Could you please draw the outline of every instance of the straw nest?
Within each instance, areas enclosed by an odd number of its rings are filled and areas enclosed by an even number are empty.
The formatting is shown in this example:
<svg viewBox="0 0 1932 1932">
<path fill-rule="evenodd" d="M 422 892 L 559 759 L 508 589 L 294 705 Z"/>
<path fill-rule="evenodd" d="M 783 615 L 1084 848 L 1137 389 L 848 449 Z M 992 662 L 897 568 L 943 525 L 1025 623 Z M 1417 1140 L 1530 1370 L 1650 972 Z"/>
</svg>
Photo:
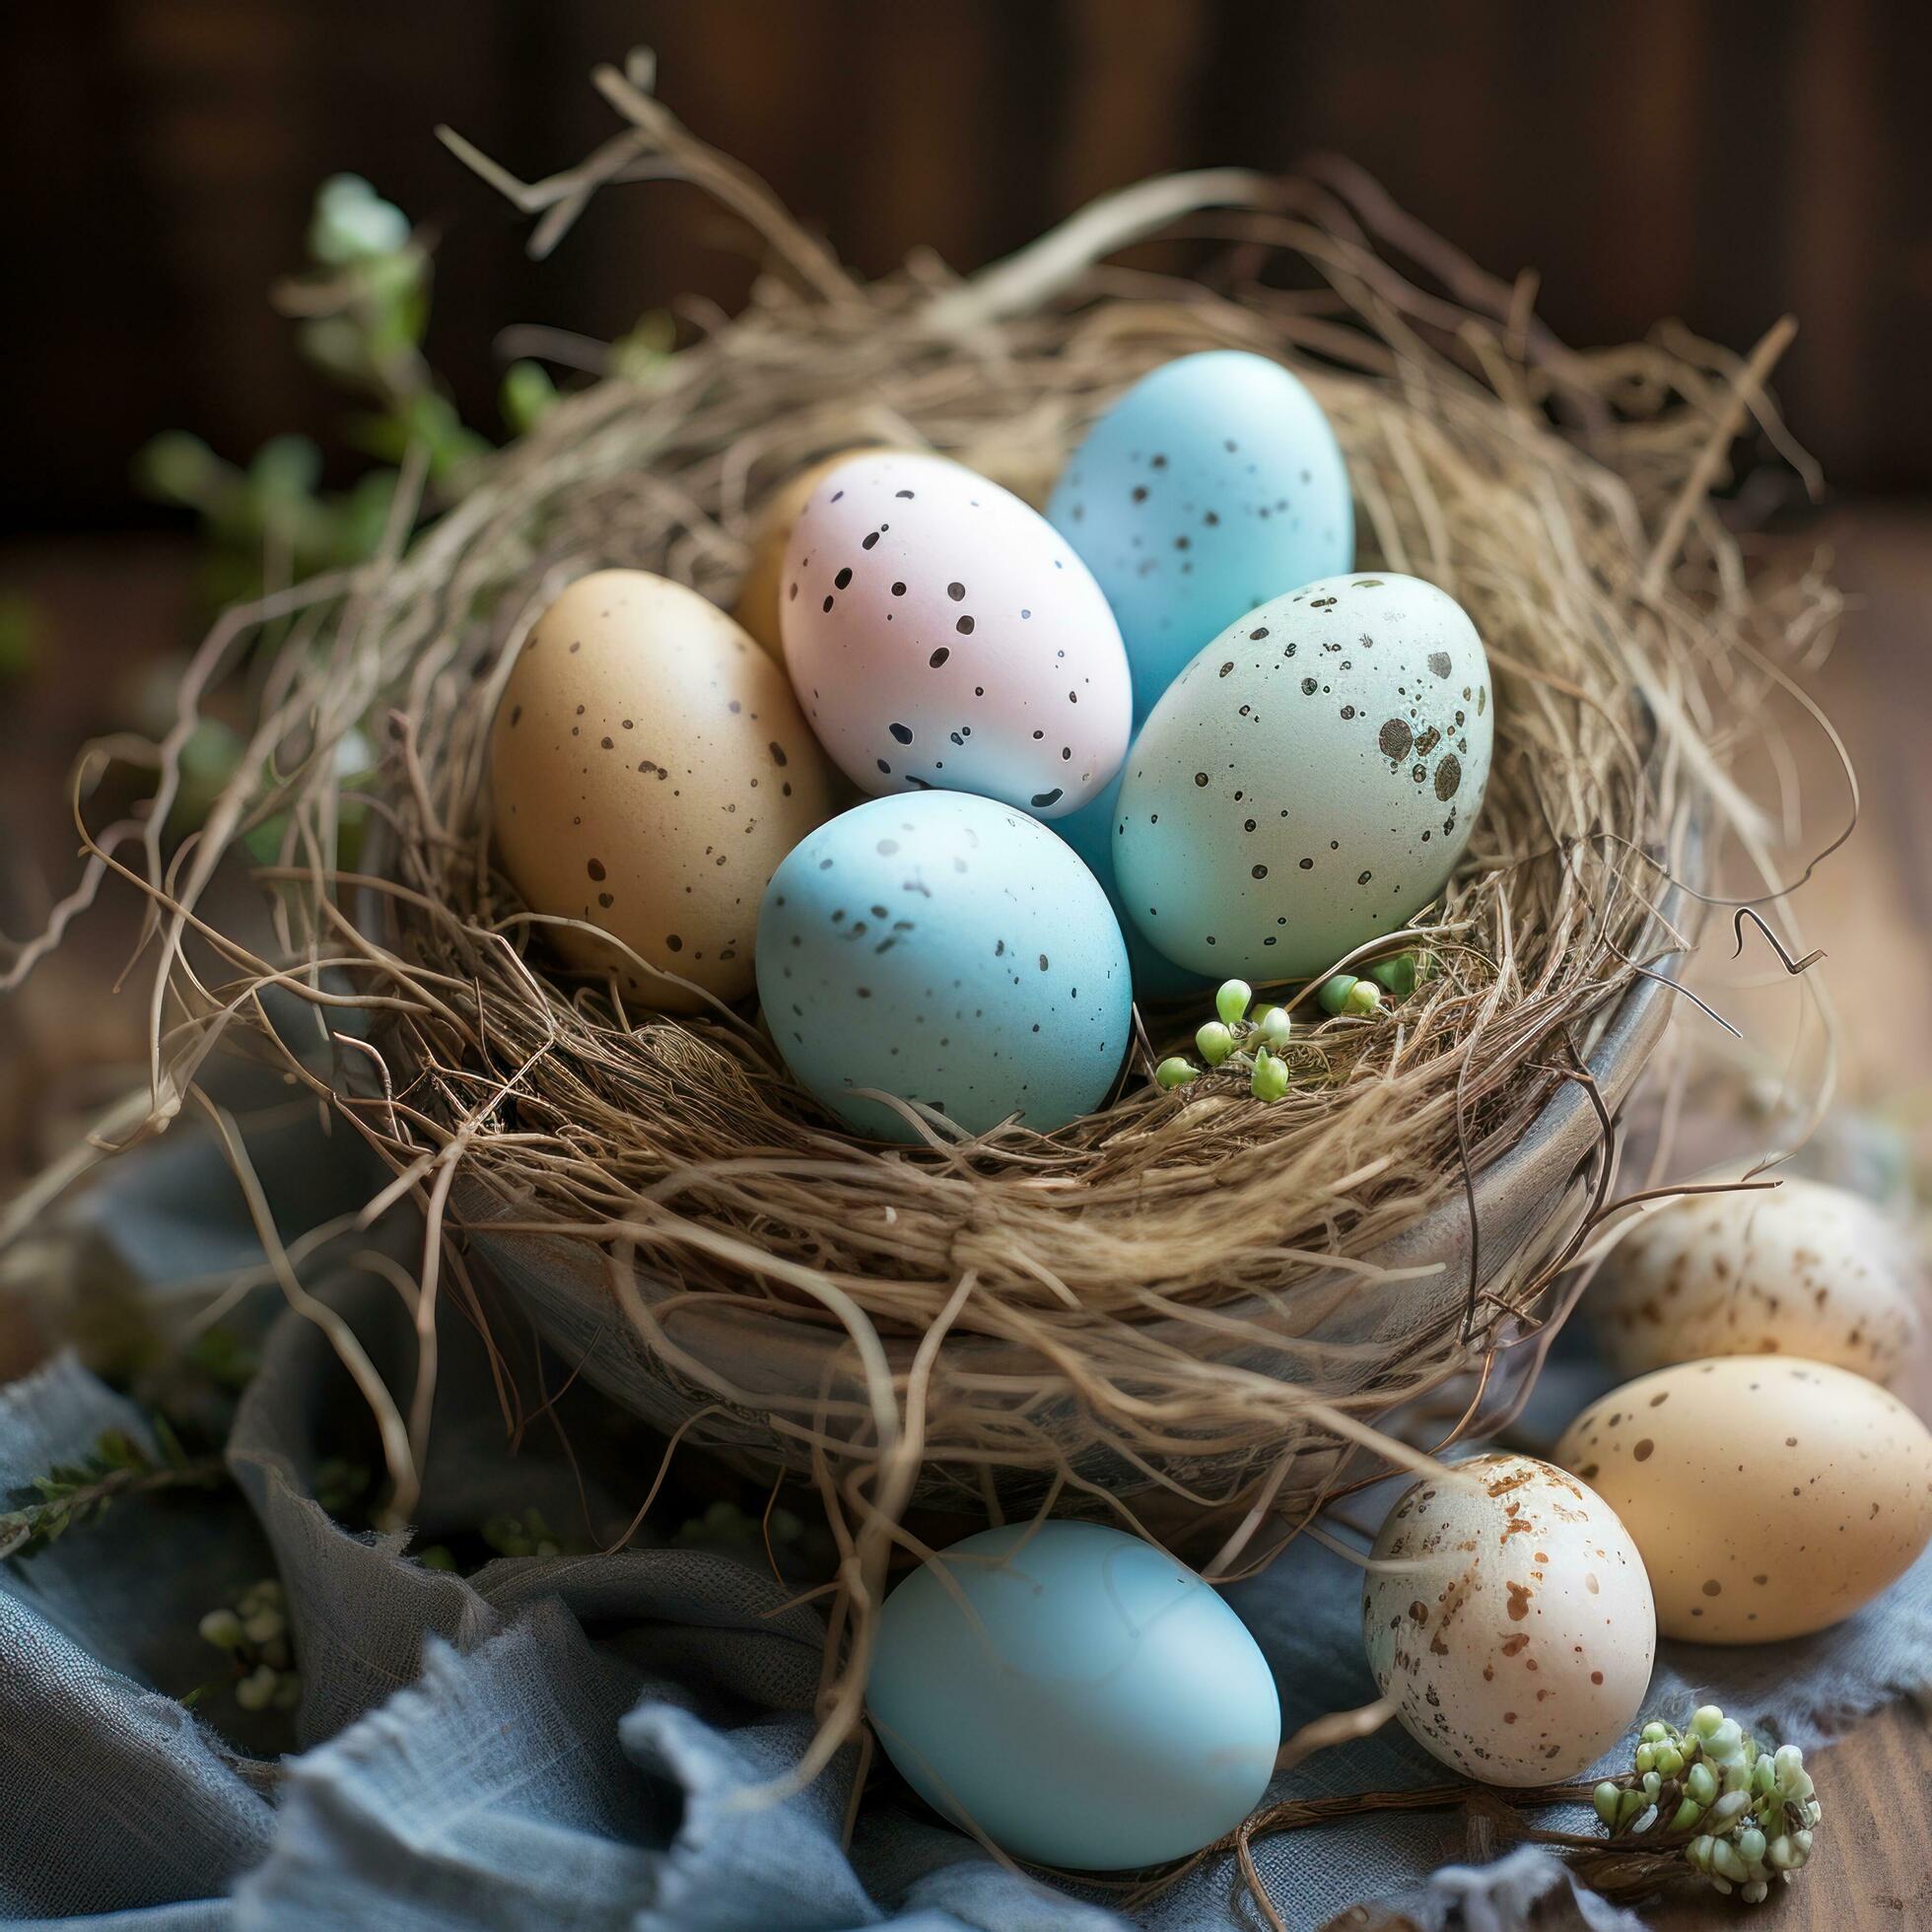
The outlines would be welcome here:
<svg viewBox="0 0 1932 1932">
<path fill-rule="evenodd" d="M 845 1552 L 834 1635 L 862 1625 L 913 1498 L 937 1476 L 959 1509 L 1111 1507 L 1229 1565 L 1265 1556 L 1378 1418 L 1533 1325 L 1558 1250 L 1533 1240 L 1485 1281 L 1389 1267 L 1390 1243 L 1512 1145 L 1586 1056 L 1621 997 L 1689 938 L 1658 914 L 1696 828 L 1753 829 L 1723 766 L 1742 722 L 1831 612 L 1819 583 L 1756 586 L 1709 501 L 1741 430 L 1784 448 L 1763 384 L 1782 332 L 1743 364 L 1678 333 L 1593 355 L 1565 351 L 1534 317 L 1532 286 L 1496 284 L 1410 225 L 1340 166 L 1290 183 L 1226 172 L 1156 181 L 1096 206 L 1016 258 L 963 283 L 930 260 L 864 286 L 629 78 L 601 75 L 628 126 L 584 169 L 529 190 L 491 172 L 555 231 L 602 180 L 681 173 L 759 228 L 772 264 L 745 313 L 697 316 L 688 348 L 570 396 L 415 538 L 342 579 L 300 586 L 225 623 L 198 658 L 163 758 L 165 791 L 202 695 L 268 623 L 290 634 L 263 676 L 253 753 L 197 843 L 168 860 L 153 816 L 96 852 L 154 895 L 163 962 L 154 1058 L 159 1114 L 178 1106 L 200 1058 L 224 1031 L 252 1031 L 386 1160 L 430 1220 L 414 1301 L 425 1347 L 413 1390 L 375 1390 L 403 1515 L 423 1454 L 440 1283 L 487 1325 L 489 1236 L 554 1262 L 624 1375 L 659 1376 L 701 1441 L 721 1417 L 819 1483 Z M 1292 1092 L 1271 1107 L 1211 1080 L 1166 1095 L 1146 1075 L 1205 1013 L 1149 1011 L 1112 1105 L 1055 1135 L 1010 1129 L 903 1150 L 851 1139 L 791 1079 L 750 1009 L 661 1018 L 554 968 L 542 931 L 490 862 L 486 748 L 495 699 L 532 618 L 575 576 L 609 565 L 656 571 L 729 603 L 761 498 L 816 455 L 870 438 L 942 450 L 1039 503 L 1082 428 L 1137 377 L 1174 355 L 1222 346 L 1289 363 L 1329 412 L 1354 479 L 1363 567 L 1416 573 L 1460 598 L 1489 649 L 1497 697 L 1495 769 L 1471 848 L 1444 899 L 1416 921 L 1443 968 L 1414 999 L 1372 1023 L 1298 1011 Z M 271 818 L 285 825 L 273 886 L 276 956 L 198 911 L 221 851 Z M 335 741 L 364 723 L 383 746 L 379 876 L 337 869 Z M 679 1348 L 680 1320 L 697 1311 L 762 1358 L 778 1336 L 797 1373 L 742 1387 L 727 1361 Z M 1188 280 L 1106 259 L 1160 231 L 1190 243 Z M 827 1714 L 849 1724 L 862 1662 L 849 1646 Z M 1386 1312 L 1349 1328 L 1350 1296 Z M 292 1025 L 270 995 L 312 1009 Z"/>
</svg>

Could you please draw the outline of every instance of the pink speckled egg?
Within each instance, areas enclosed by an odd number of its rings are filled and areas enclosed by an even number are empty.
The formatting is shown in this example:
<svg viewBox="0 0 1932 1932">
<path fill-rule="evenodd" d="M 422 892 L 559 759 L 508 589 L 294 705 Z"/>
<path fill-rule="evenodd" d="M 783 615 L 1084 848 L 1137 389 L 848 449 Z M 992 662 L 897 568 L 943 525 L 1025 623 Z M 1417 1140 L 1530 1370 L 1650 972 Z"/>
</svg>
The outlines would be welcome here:
<svg viewBox="0 0 1932 1932">
<path fill-rule="evenodd" d="M 786 661 L 802 708 L 824 747 L 854 782 L 874 794 L 944 788 L 981 794 L 1048 819 L 1070 813 L 1106 787 L 1125 757 L 1132 714 L 1131 675 L 1117 623 L 1089 570 L 1045 519 L 1012 494 L 943 457 L 888 451 L 856 456 L 823 478 L 796 521 L 786 557 L 781 622 Z"/>
<path fill-rule="evenodd" d="M 1623 1736 L 1648 1688 L 1656 1641 L 1656 1618 L 1650 1580 L 1632 1538 L 1604 1499 L 1560 1469 L 1525 1456 L 1497 1453 L 1473 1458 L 1410 1487 L 1390 1511 L 1375 1543 L 1363 1594 L 1364 1637 L 1371 1669 L 1383 1694 L 1395 1699 L 1402 1723 L 1434 1757 L 1475 1779 L 1509 1787 L 1562 1781 L 1583 1772 Z"/>
</svg>

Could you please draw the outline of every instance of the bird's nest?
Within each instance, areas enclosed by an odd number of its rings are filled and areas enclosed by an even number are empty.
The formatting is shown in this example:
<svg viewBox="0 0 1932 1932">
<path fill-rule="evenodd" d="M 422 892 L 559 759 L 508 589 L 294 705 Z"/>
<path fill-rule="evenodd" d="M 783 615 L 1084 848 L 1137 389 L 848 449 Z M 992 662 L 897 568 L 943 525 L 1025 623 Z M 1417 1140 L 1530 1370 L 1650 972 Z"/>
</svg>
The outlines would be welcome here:
<svg viewBox="0 0 1932 1932">
<path fill-rule="evenodd" d="M 1565 350 L 1535 317 L 1531 286 L 1495 283 L 1410 224 L 1339 165 L 1287 182 L 1223 172 L 1154 181 L 1099 204 L 1011 260 L 963 283 L 928 259 L 864 284 L 628 79 L 601 76 L 627 127 L 582 171 L 515 193 L 552 229 L 601 180 L 675 172 L 701 183 L 762 233 L 771 266 L 742 315 L 696 317 L 688 347 L 570 395 L 412 539 L 338 580 L 302 586 L 225 623 L 198 658 L 163 760 L 165 791 L 204 692 L 269 622 L 289 632 L 265 677 L 251 752 L 197 841 L 167 855 L 158 810 L 96 848 L 154 897 L 166 991 L 156 998 L 157 1100 L 168 1112 L 223 1031 L 251 1030 L 386 1160 L 430 1220 L 414 1300 L 425 1346 L 414 1390 L 374 1389 L 405 1515 L 423 1456 L 439 1288 L 487 1322 L 492 1255 L 581 1306 L 592 1368 L 644 1410 L 816 1480 L 845 1552 L 835 1635 L 862 1627 L 916 1500 L 942 1494 L 964 1514 L 1037 1505 L 1117 1512 L 1227 1566 L 1258 1560 L 1391 1408 L 1471 1368 L 1532 1324 L 1565 1241 L 1521 1239 L 1488 1272 L 1404 1249 L 1404 1232 L 1456 1207 L 1583 1069 L 1618 1004 L 1689 939 L 1662 909 L 1697 836 L 1754 825 L 1724 769 L 1752 715 L 1835 608 L 1816 579 L 1756 583 L 1712 499 L 1739 436 L 1785 450 L 1763 384 L 1781 334 L 1742 363 L 1677 332 L 1598 354 Z M 761 499 L 812 458 L 869 439 L 944 451 L 1039 503 L 1083 427 L 1134 380 L 1175 355 L 1244 348 L 1292 366 L 1329 413 L 1353 479 L 1362 567 L 1417 574 L 1458 598 L 1487 645 L 1497 702 L 1493 773 L 1470 848 L 1443 899 L 1417 921 L 1440 971 L 1369 1022 L 1298 1007 L 1289 1096 L 1270 1106 L 1216 1076 L 1170 1094 L 1147 1076 L 1205 1013 L 1148 1011 L 1111 1105 L 1052 1135 L 1012 1128 L 907 1148 L 853 1139 L 793 1081 L 751 1007 L 665 1018 L 557 968 L 543 928 L 490 862 L 487 746 L 495 700 L 533 617 L 574 577 L 609 565 L 656 571 L 729 602 Z M 265 822 L 282 824 L 273 948 L 220 929 L 206 893 L 220 854 Z M 365 724 L 384 749 L 377 876 L 338 869 L 336 741 Z M 854 1715 L 863 1642 L 835 1644 L 828 1736 Z M 687 1320 L 758 1362 L 679 1341 Z"/>
</svg>

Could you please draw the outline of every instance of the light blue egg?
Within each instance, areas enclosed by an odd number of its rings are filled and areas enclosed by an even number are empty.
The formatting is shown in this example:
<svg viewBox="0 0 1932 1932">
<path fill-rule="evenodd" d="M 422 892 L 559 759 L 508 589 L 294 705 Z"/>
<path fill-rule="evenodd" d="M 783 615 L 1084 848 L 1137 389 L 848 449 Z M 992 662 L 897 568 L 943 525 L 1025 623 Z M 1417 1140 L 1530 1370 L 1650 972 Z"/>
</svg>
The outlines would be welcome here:
<svg viewBox="0 0 1932 1932">
<path fill-rule="evenodd" d="M 1188 661 L 1229 623 L 1276 595 L 1349 568 L 1353 560 L 1353 515 L 1346 464 L 1321 405 L 1291 373 L 1261 356 L 1232 350 L 1180 357 L 1149 374 L 1112 404 L 1071 456 L 1048 504 L 1048 518 L 1071 543 L 1098 582 L 1119 623 L 1132 673 L 1137 728 Z"/>
<path fill-rule="evenodd" d="M 1125 939 L 1100 884 L 1064 842 L 1028 814 L 988 797 L 934 791 L 870 800 L 822 825 L 793 850 L 774 875 L 761 908 L 756 950 L 758 988 L 770 1032 L 797 1079 L 856 1131 L 907 1142 L 920 1138 L 901 1112 L 853 1091 L 870 1087 L 932 1108 L 974 1134 L 1018 1114 L 1026 1127 L 1050 1132 L 1101 1105 L 1130 1043 L 1132 993 Z"/>
<path fill-rule="evenodd" d="M 1098 797 L 1069 816 L 1054 822 L 1052 829 L 1070 846 L 1103 886 L 1126 939 L 1135 994 L 1141 1001 L 1164 1001 L 1203 991 L 1214 982 L 1166 958 L 1142 935 L 1123 903 L 1115 873 L 1114 845 L 1117 807 L 1125 766 Z"/>
<path fill-rule="evenodd" d="M 1235 1827 L 1261 1800 L 1272 1775 L 1280 1733 L 1279 1699 L 1268 1665 L 1246 1627 L 1208 1583 L 1148 1543 L 1100 1525 L 1061 1521 L 989 1529 L 949 1548 L 940 1558 L 971 1616 L 929 1562 L 896 1586 L 882 1609 L 866 1703 L 888 1757 L 929 1805 L 957 1821 L 962 1814 L 1007 1853 L 1048 1864 L 1094 1871 L 1134 1868 L 1189 1854 Z"/>
</svg>

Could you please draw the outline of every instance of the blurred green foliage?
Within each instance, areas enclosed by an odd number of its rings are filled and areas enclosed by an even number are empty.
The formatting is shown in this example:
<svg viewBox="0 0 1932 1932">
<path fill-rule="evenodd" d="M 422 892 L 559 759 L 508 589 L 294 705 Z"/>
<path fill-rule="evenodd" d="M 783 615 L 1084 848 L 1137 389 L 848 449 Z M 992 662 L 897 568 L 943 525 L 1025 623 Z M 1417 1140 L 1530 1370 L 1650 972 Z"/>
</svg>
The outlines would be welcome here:
<svg viewBox="0 0 1932 1932">
<path fill-rule="evenodd" d="M 303 358 L 363 406 L 343 426 L 348 444 L 380 464 L 344 491 L 324 491 L 322 449 L 306 434 L 283 434 L 267 440 L 244 466 L 227 461 L 191 433 L 173 430 L 154 438 L 135 457 L 136 482 L 153 498 L 197 512 L 207 540 L 204 589 L 219 606 L 260 595 L 270 581 L 285 583 L 359 562 L 374 553 L 391 517 L 400 463 L 412 448 L 422 451 L 432 503 L 493 446 L 463 421 L 422 353 L 431 310 L 432 260 L 404 214 L 356 174 L 339 174 L 320 185 L 308 235 L 309 267 L 278 291 L 278 304 L 295 321 Z M 510 434 L 522 435 L 555 403 L 557 393 L 546 370 L 523 361 L 506 372 L 500 403 Z"/>
</svg>

